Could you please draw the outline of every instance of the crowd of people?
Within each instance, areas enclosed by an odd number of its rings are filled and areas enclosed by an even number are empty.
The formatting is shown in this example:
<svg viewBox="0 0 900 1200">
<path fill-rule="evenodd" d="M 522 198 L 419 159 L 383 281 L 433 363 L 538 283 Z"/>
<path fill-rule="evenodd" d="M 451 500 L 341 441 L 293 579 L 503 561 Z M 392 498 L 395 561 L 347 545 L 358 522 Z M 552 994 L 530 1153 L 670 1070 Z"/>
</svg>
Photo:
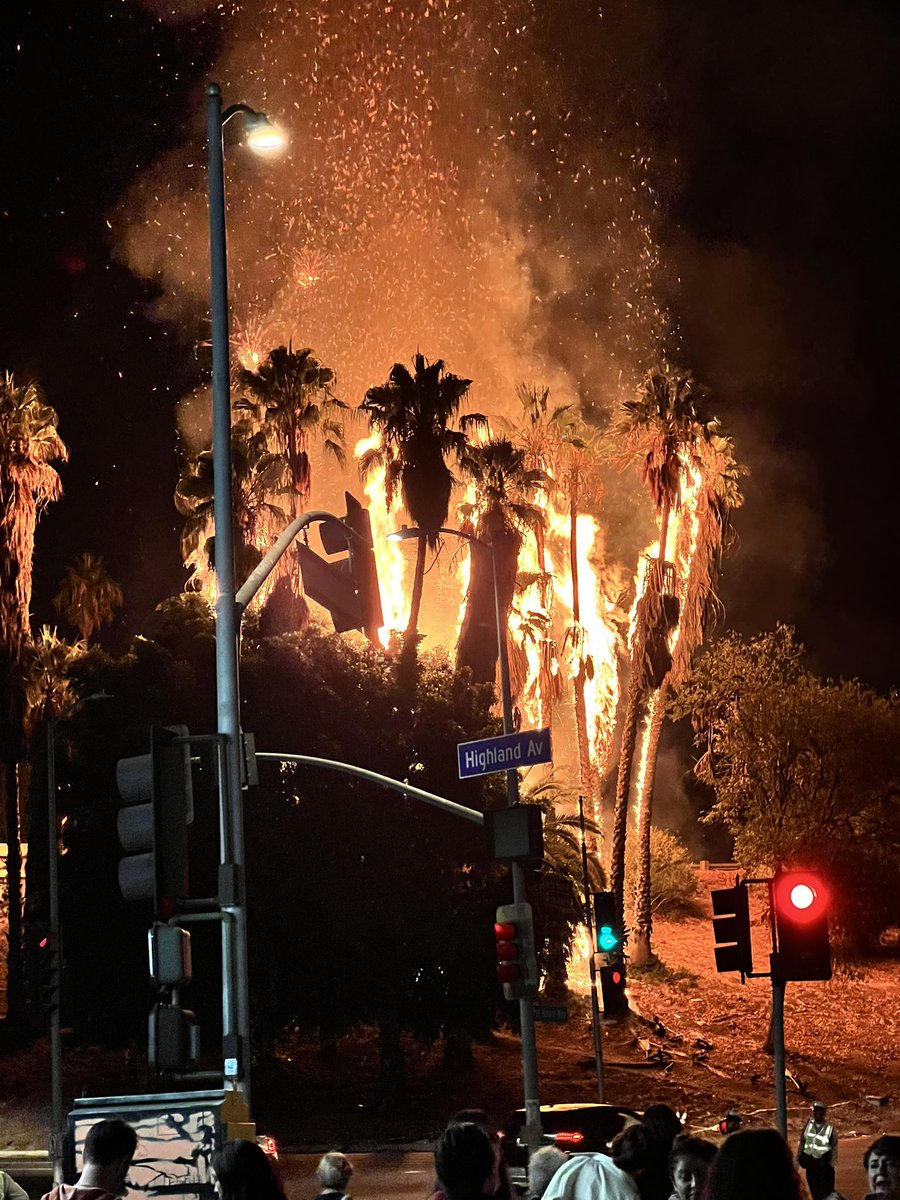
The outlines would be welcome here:
<svg viewBox="0 0 900 1200">
<path fill-rule="evenodd" d="M 678 1115 L 665 1105 L 653 1105 L 618 1133 L 605 1152 L 568 1154 L 552 1144 L 534 1151 L 528 1163 L 527 1200 L 844 1200 L 834 1191 L 838 1136 L 819 1102 L 802 1130 L 796 1154 L 774 1128 L 740 1129 L 727 1135 L 721 1144 L 685 1133 Z M 517 1200 L 503 1155 L 501 1129 L 481 1110 L 465 1110 L 452 1117 L 436 1143 L 430 1200 Z M 137 1135 L 124 1120 L 113 1118 L 98 1122 L 89 1130 L 82 1151 L 82 1172 L 74 1184 L 59 1184 L 41 1200 L 117 1200 L 129 1191 L 128 1176 L 137 1148 Z M 277 1167 L 254 1141 L 229 1141 L 211 1157 L 212 1176 L 218 1200 L 287 1200 Z M 900 1135 L 882 1135 L 869 1145 L 863 1158 L 868 1188 L 865 1200 L 900 1200 Z M 315 1200 L 350 1200 L 349 1187 L 354 1168 L 346 1154 L 331 1150 L 317 1163 Z M 0 1170 L 0 1200 L 28 1200 L 26 1190 Z"/>
<path fill-rule="evenodd" d="M 641 1119 L 627 1125 L 610 1143 L 609 1153 L 578 1153 L 571 1156 L 552 1145 L 533 1152 L 529 1162 L 527 1200 L 844 1200 L 834 1189 L 838 1139 L 833 1126 L 827 1122 L 825 1106 L 817 1103 L 801 1134 L 796 1156 L 780 1133 L 773 1129 L 737 1129 L 719 1143 L 684 1133 L 679 1116 L 665 1105 L 649 1106 Z M 453 1117 L 439 1139 L 435 1152 L 436 1181 L 430 1200 L 515 1200 L 504 1164 L 499 1129 L 485 1114 L 469 1112 Z M 867 1200 L 900 1200 L 900 1136 L 882 1135 L 867 1148 L 862 1164 L 867 1173 Z"/>
</svg>

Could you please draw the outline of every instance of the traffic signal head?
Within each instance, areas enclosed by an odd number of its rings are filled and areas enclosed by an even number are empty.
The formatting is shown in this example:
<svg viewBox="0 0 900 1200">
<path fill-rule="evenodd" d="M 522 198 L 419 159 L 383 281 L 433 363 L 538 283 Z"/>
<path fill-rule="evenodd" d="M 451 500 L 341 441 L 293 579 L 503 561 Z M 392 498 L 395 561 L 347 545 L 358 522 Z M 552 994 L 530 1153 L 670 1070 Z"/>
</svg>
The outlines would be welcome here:
<svg viewBox="0 0 900 1200">
<path fill-rule="evenodd" d="M 832 973 L 828 921 L 830 902 L 829 889 L 822 879 L 814 873 L 799 871 L 790 871 L 777 874 L 772 883 L 772 902 L 775 916 L 777 951 L 773 961 L 773 968 L 780 980 L 828 980 Z"/>
<path fill-rule="evenodd" d="M 604 1018 L 617 1018 L 625 1015 L 629 1010 L 629 1004 L 626 989 L 626 973 L 624 959 L 619 957 L 600 967 L 600 978 Z"/>
<path fill-rule="evenodd" d="M 732 888 L 711 891 L 713 914 L 713 931 L 716 944 L 714 952 L 717 972 L 737 971 L 748 975 L 752 970 L 752 954 L 748 890 L 746 884 L 738 884 Z"/>
<path fill-rule="evenodd" d="M 165 918 L 171 916 L 188 894 L 187 828 L 194 818 L 188 729 L 184 726 L 160 727 L 151 728 L 151 754 L 118 760 L 116 772 L 117 785 L 123 804 L 117 815 L 119 841 L 125 853 L 119 864 L 119 887 L 124 898 L 130 900 L 153 899 L 156 913 Z"/>
<path fill-rule="evenodd" d="M 503 984 L 504 994 L 507 999 L 526 999 L 536 996 L 538 991 L 538 977 L 531 905 L 525 903 L 500 906 L 497 910 L 494 928 L 496 945 L 497 979 Z"/>
<path fill-rule="evenodd" d="M 624 932 L 617 917 L 614 892 L 609 891 L 593 893 L 594 932 L 597 951 L 612 955 L 621 954 L 624 942 Z"/>
<path fill-rule="evenodd" d="M 375 645 L 379 642 L 379 628 L 384 625 L 378 577 L 368 510 L 349 493 L 344 493 L 348 511 L 342 521 L 324 520 L 320 527 L 322 546 L 326 553 L 332 555 L 346 551 L 348 555 L 337 562 L 328 562 L 302 543 L 295 549 L 306 593 L 330 612 L 337 633 L 360 628 Z"/>
</svg>

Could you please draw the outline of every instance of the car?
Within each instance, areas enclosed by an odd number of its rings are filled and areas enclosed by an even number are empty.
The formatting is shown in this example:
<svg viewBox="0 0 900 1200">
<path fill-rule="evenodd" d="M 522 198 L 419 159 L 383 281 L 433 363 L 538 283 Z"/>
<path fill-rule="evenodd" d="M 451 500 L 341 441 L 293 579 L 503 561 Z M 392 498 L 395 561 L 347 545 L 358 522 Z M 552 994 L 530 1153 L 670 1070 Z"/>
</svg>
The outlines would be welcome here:
<svg viewBox="0 0 900 1200">
<path fill-rule="evenodd" d="M 630 1123 L 640 1120 L 640 1113 L 630 1108 L 595 1102 L 550 1104 L 541 1106 L 542 1145 L 554 1145 L 570 1154 L 583 1153 L 609 1153 L 609 1142 Z M 503 1153 L 511 1181 L 516 1188 L 524 1190 L 527 1183 L 528 1150 L 520 1135 L 525 1124 L 525 1109 L 518 1109 L 504 1125 L 502 1132 Z"/>
<path fill-rule="evenodd" d="M 279 1157 L 278 1145 L 276 1140 L 273 1136 L 266 1134 L 258 1134 L 256 1140 L 257 1144 L 264 1152 L 268 1157 L 274 1161 L 278 1161 Z"/>
</svg>

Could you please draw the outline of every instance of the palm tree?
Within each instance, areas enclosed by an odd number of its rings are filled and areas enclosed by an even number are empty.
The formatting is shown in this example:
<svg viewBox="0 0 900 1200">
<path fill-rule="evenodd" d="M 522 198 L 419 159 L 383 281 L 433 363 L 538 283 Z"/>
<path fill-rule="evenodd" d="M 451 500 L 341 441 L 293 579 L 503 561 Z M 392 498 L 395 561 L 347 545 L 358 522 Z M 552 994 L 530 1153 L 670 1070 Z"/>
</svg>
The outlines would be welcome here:
<svg viewBox="0 0 900 1200">
<path fill-rule="evenodd" d="M 457 415 L 472 381 L 445 372 L 442 359 L 429 364 L 423 355 L 415 354 L 412 375 L 402 363 L 393 365 L 387 383 L 369 389 L 359 409 L 366 414 L 372 431 L 380 436 L 380 444 L 360 457 L 360 472 L 364 477 L 384 468 L 386 503 L 389 509 L 398 488 L 410 518 L 426 535 L 419 540 L 406 636 L 414 641 L 422 598 L 427 548 L 436 549 L 439 539 L 438 530 L 446 523 L 454 479 L 446 460 L 459 461 L 468 446 L 468 429 L 486 427 L 486 419 L 479 414 Z M 458 429 L 451 428 L 451 424 L 458 416 Z"/>
<path fill-rule="evenodd" d="M 311 440 L 318 438 L 326 455 L 330 455 L 342 466 L 344 462 L 344 429 L 338 414 L 349 407 L 331 393 L 334 371 L 321 365 L 310 348 L 294 351 L 290 345 L 275 348 L 256 370 L 240 369 L 238 376 L 239 385 L 249 393 L 235 402 L 234 409 L 239 421 L 250 421 L 252 428 L 264 431 L 269 451 L 286 458 L 290 482 L 295 500 L 291 518 L 306 509 L 311 488 L 312 476 L 309 453 Z"/>
<path fill-rule="evenodd" d="M 525 451 L 529 466 L 548 472 L 557 483 L 567 505 L 569 522 L 569 560 L 573 591 L 572 623 L 565 631 L 563 642 L 575 669 L 572 676 L 581 789 L 592 815 L 599 814 L 600 778 L 588 728 L 586 692 L 594 673 L 594 662 L 581 617 L 579 575 L 578 514 L 585 499 L 597 504 L 602 493 L 597 470 L 600 453 L 600 437 L 581 418 L 572 405 L 551 406 L 549 389 L 519 384 L 517 394 L 524 411 L 518 422 L 507 425 L 517 442 Z M 551 585 L 545 585 L 548 613 L 552 607 L 552 576 L 547 569 L 542 528 L 537 531 L 539 568 Z M 552 719 L 551 671 L 546 671 L 543 709 Z M 544 646 L 542 658 L 549 664 L 556 658 L 556 648 Z M 597 836 L 592 835 L 592 848 L 596 851 Z"/>
<path fill-rule="evenodd" d="M 656 512 L 659 534 L 658 556 L 649 561 L 636 607 L 631 649 L 630 676 L 617 782 L 611 862 L 611 886 L 615 896 L 618 918 L 624 920 L 624 874 L 628 811 L 638 729 L 648 692 L 660 688 L 672 664 L 667 639 L 678 618 L 673 572 L 666 556 L 671 515 L 681 507 L 684 481 L 689 471 L 702 468 L 701 448 L 719 428 L 702 415 L 701 402 L 705 392 L 688 372 L 671 369 L 664 365 L 649 370 L 635 398 L 624 403 L 614 431 L 622 440 L 624 461 L 639 461 L 642 478 Z"/>
<path fill-rule="evenodd" d="M 82 640 L 88 642 L 95 631 L 110 621 L 123 603 L 124 597 L 121 589 L 108 573 L 101 557 L 85 552 L 76 558 L 67 568 L 58 592 L 53 601 L 54 608 L 69 624 L 77 629 Z"/>
<path fill-rule="evenodd" d="M 232 429 L 233 513 L 236 574 L 244 579 L 260 560 L 261 548 L 270 545 L 291 519 L 293 484 L 287 456 L 268 449 L 266 431 L 252 428 L 249 420 L 241 420 Z M 214 567 L 214 480 L 212 451 L 204 450 L 185 463 L 175 491 L 175 505 L 185 519 L 181 537 L 182 560 L 194 571 L 189 586 L 201 589 Z"/>
<path fill-rule="evenodd" d="M 68 458 L 66 448 L 58 434 L 56 414 L 35 384 L 19 385 L 9 372 L 0 377 L 0 580 L 4 581 L 0 591 L 0 788 L 3 796 L 7 845 L 8 969 L 8 1010 L 15 1014 L 21 1006 L 21 862 L 19 836 L 18 766 L 24 756 L 22 657 L 28 642 L 35 527 L 44 505 L 58 498 L 62 491 L 60 477 L 51 462 Z"/>
<path fill-rule="evenodd" d="M 646 965 L 652 958 L 651 824 L 658 748 L 670 690 L 678 688 L 690 672 L 695 653 L 721 610 L 716 594 L 718 574 L 723 555 L 730 545 L 730 515 L 742 502 L 739 480 L 748 471 L 735 461 L 732 440 L 721 435 L 714 420 L 704 425 L 704 435 L 697 440 L 695 463 L 695 490 L 688 514 L 680 521 L 675 554 L 680 618 L 669 669 L 657 693 L 651 697 L 643 748 L 644 767 L 638 804 L 638 867 L 632 960 L 635 966 Z"/>
<path fill-rule="evenodd" d="M 536 489 L 544 486 L 548 479 L 542 471 L 527 468 L 524 451 L 505 438 L 497 438 L 468 448 L 460 460 L 461 472 L 474 487 L 475 503 L 461 506 L 462 531 L 478 539 L 470 542 L 471 567 L 464 615 L 457 645 L 456 668 L 470 667 L 475 682 L 493 682 L 496 675 L 498 652 L 495 600 L 495 571 L 496 575 L 496 600 L 502 631 L 507 635 L 509 616 L 516 584 L 519 554 L 525 530 L 543 525 L 543 513 L 529 500 Z"/>
</svg>

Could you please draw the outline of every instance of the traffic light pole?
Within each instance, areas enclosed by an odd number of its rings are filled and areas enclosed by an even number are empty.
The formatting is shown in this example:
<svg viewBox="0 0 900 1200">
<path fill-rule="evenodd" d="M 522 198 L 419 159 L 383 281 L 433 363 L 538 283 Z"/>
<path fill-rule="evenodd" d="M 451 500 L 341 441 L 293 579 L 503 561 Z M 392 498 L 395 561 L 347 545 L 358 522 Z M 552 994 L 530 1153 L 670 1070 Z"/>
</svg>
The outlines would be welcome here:
<svg viewBox="0 0 900 1200">
<path fill-rule="evenodd" d="M 583 795 L 578 796 L 584 901 L 586 925 L 590 943 L 589 968 L 591 1012 L 594 1053 L 597 1080 L 598 1100 L 603 1104 L 605 1097 L 605 1089 L 601 1027 L 597 983 L 596 961 L 597 943 L 595 935 L 589 877 Z"/>
<path fill-rule="evenodd" d="M 534 1012 L 531 999 L 519 999 L 519 1005 L 524 1096 L 524 1104 L 526 1116 L 525 1135 L 526 1143 L 532 1151 L 539 1146 L 541 1138 L 541 1123 Z M 500 605 L 495 548 L 492 543 L 487 543 L 491 557 L 500 672 L 501 696 L 504 734 L 513 734 L 513 712 L 508 651 L 505 623 Z M 524 869 L 519 862 L 512 862 L 511 869 L 514 903 L 519 904 L 527 901 Z M 517 769 L 513 768 L 506 771 L 507 803 L 510 808 L 519 803 L 519 778 Z"/>
<path fill-rule="evenodd" d="M 772 1020 L 774 1087 L 775 1093 L 777 1126 L 783 1137 L 787 1139 L 787 1111 L 785 1069 L 784 1014 L 785 982 L 776 978 L 777 966 L 773 954 L 772 969 Z"/>
<path fill-rule="evenodd" d="M 60 717 L 53 716 L 47 721 L 47 785 L 49 884 L 48 888 L 49 910 L 49 927 L 51 942 L 55 948 L 53 990 L 55 1001 L 52 1005 L 49 1016 L 51 1083 L 51 1128 L 49 1148 L 54 1185 L 63 1183 L 62 1152 L 64 1135 L 61 1024 L 61 964 L 59 894 L 57 811 L 55 760 L 55 733 Z"/>
</svg>

